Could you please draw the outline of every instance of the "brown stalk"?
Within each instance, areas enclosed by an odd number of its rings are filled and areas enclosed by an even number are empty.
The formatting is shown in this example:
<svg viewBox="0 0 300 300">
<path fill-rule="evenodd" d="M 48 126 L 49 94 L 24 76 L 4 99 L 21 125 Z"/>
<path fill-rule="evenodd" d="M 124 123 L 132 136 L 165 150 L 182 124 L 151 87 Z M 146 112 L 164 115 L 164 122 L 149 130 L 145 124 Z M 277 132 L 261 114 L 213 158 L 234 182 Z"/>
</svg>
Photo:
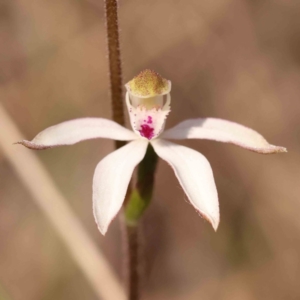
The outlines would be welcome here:
<svg viewBox="0 0 300 300">
<path fill-rule="evenodd" d="M 125 125 L 122 86 L 122 71 L 119 36 L 118 11 L 118 5 L 117 0 L 105 0 L 106 25 L 107 33 L 109 68 L 110 85 L 113 120 L 123 126 Z M 126 242 L 126 252 L 128 257 L 127 261 L 128 271 L 128 300 L 135 300 L 139 299 L 138 293 L 139 289 L 138 257 L 137 255 L 138 251 L 138 244 L 137 227 L 133 228 L 126 225 L 126 238 L 122 239 Z M 116 149 L 122 147 L 125 143 L 121 141 L 116 141 Z M 125 202 L 131 194 L 131 184 L 129 184 Z"/>
</svg>

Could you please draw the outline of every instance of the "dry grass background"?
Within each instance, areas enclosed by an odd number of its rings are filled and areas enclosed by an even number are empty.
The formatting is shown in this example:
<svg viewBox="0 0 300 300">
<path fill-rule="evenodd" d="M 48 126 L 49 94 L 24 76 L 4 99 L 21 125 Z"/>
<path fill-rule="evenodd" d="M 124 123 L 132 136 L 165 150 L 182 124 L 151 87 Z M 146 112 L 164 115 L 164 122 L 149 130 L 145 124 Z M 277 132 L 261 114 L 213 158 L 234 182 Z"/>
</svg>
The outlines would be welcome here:
<svg viewBox="0 0 300 300">
<path fill-rule="evenodd" d="M 300 139 L 300 2 L 296 0 L 202 0 L 151 0 L 120 0 L 120 18 L 124 81 L 128 81 L 142 69 L 152 68 L 172 81 L 172 112 L 167 123 L 169 127 L 186 118 L 213 116 L 239 122 L 260 132 L 271 142 L 288 148 L 289 154 L 264 156 L 249 152 L 233 146 L 206 141 L 190 141 L 182 143 L 204 153 L 211 163 L 219 192 L 221 212 L 221 223 L 217 233 L 199 217 L 187 202 L 184 195 L 167 163 L 159 162 L 154 199 L 143 220 L 145 234 L 143 243 L 146 256 L 143 299 L 264 300 L 295 300 L 300 298 L 299 278 L 300 274 L 300 200 Z M 69 119 L 88 116 L 111 118 L 103 7 L 102 0 L 0 0 L 0 100 L 22 131 L 25 137 L 30 139 L 47 126 Z M 94 293 L 45 217 L 35 205 L 26 189 L 19 181 L 11 166 L 0 151 L 0 300 L 97 299 Z M 113 149 L 112 141 L 96 140 L 37 153 L 76 213 L 118 274 L 122 276 L 122 251 L 120 245 L 120 227 L 116 219 L 105 238 L 99 234 L 93 220 L 91 204 L 91 187 L 93 172 L 97 162 Z M 20 147 L 20 151 L 30 151 Z"/>
</svg>

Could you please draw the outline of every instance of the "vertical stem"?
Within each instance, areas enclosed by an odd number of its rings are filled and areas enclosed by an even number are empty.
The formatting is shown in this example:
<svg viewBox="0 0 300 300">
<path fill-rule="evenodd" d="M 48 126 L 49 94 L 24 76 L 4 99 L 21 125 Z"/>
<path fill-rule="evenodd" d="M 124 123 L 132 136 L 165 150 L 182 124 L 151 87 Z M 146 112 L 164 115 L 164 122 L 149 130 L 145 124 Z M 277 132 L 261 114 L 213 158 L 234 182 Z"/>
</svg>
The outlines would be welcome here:
<svg viewBox="0 0 300 300">
<path fill-rule="evenodd" d="M 106 23 L 107 33 L 108 52 L 109 66 L 110 86 L 112 102 L 113 120 L 121 125 L 125 125 L 123 104 L 122 85 L 122 72 L 121 63 L 120 48 L 119 37 L 118 14 L 118 7 L 117 0 L 105 0 Z"/>
<path fill-rule="evenodd" d="M 122 74 L 121 61 L 119 37 L 118 14 L 118 5 L 117 0 L 105 0 L 106 23 L 107 33 L 108 52 L 109 64 L 110 88 L 111 92 L 112 104 L 113 120 L 121 125 L 125 125 L 122 88 Z M 138 300 L 139 281 L 138 264 L 138 240 L 137 227 L 132 227 L 125 224 L 126 228 L 128 261 L 128 290 L 129 300 Z M 121 147 L 126 143 L 122 141 L 116 141 L 116 149 Z M 126 199 L 131 195 L 131 188 L 129 184 Z"/>
<path fill-rule="evenodd" d="M 154 182 L 154 178 L 157 161 L 157 156 L 152 146 L 149 144 L 144 158 L 138 166 L 138 173 L 136 186 L 131 192 L 125 205 L 125 220 L 127 228 L 126 227 L 128 242 L 127 248 L 128 256 L 128 264 L 130 272 L 129 275 L 129 300 L 139 300 L 140 274 L 140 266 L 139 262 L 140 260 L 139 237 L 139 226 L 138 228 L 139 221 L 149 204 L 152 198 Z"/>
<path fill-rule="evenodd" d="M 140 276 L 139 269 L 139 245 L 138 226 L 134 225 L 135 226 L 131 226 L 127 224 L 126 227 L 128 242 L 128 250 L 127 248 L 128 254 L 128 259 L 127 263 L 129 267 L 128 278 L 128 299 L 131 300 L 138 300 L 139 298 L 139 289 L 140 283 L 139 274 Z"/>
<path fill-rule="evenodd" d="M 149 144 L 144 158 L 140 163 L 138 167 L 137 178 L 136 186 L 131 192 L 125 205 L 125 219 L 127 224 L 132 226 L 138 224 L 139 220 L 147 208 L 151 201 L 153 192 L 155 172 L 158 158 L 151 144 Z"/>
</svg>

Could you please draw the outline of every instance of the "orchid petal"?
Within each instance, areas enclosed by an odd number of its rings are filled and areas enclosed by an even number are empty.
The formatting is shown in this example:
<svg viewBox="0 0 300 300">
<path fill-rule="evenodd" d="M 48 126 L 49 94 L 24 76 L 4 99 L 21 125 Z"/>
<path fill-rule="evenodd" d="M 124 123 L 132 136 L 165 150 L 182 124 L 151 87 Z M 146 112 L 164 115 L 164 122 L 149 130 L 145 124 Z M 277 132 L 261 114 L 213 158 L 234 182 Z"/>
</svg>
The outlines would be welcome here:
<svg viewBox="0 0 300 300">
<path fill-rule="evenodd" d="M 96 222 L 101 233 L 104 235 L 107 230 L 109 225 L 120 209 L 124 200 L 129 182 L 135 167 L 144 157 L 148 143 L 148 141 L 139 138 L 138 140 L 134 141 L 111 153 L 98 163 L 95 172 L 93 180 L 93 211 Z"/>
<path fill-rule="evenodd" d="M 137 139 L 139 137 L 131 131 L 112 121 L 107 119 L 97 118 L 84 118 L 67 121 L 50 127 L 41 132 L 31 141 L 23 140 L 17 143 L 25 146 L 31 149 L 40 150 L 65 145 L 71 145 L 79 142 L 85 140 L 99 138 L 105 138 L 126 141 Z"/>
<path fill-rule="evenodd" d="M 283 152 L 287 152 L 286 148 L 272 145 L 267 142 L 262 135 L 251 129 L 239 124 L 233 122 L 220 119 L 210 118 L 199 118 L 197 119 L 190 119 L 182 122 L 170 129 L 165 131 L 161 136 L 162 138 L 179 139 L 205 139 L 234 144 L 252 151 L 264 154 Z"/>
<path fill-rule="evenodd" d="M 189 148 L 159 139 L 151 141 L 156 153 L 172 167 L 178 180 L 191 203 L 199 214 L 209 221 L 215 230 L 217 229 L 219 222 L 219 208 L 217 192 L 211 167 L 207 159 L 203 155 L 196 151 Z"/>
</svg>

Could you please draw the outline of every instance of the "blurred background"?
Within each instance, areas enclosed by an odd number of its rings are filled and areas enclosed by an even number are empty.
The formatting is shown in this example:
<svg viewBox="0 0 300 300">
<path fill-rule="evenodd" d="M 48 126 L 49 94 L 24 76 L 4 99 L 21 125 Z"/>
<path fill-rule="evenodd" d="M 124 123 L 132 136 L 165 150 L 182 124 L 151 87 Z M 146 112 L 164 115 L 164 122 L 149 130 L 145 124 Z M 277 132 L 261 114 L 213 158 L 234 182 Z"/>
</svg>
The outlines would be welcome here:
<svg viewBox="0 0 300 300">
<path fill-rule="evenodd" d="M 143 220 L 143 249 L 146 259 L 143 283 L 143 299 L 256 300 L 260 299 L 287 300 L 300 299 L 299 279 L 300 275 L 300 200 L 300 140 L 300 2 L 296 0 L 190 0 L 186 1 L 166 0 L 120 0 L 120 20 L 124 83 L 145 68 L 151 68 L 172 81 L 172 111 L 167 122 L 167 128 L 187 118 L 204 117 L 216 117 L 231 120 L 253 128 L 262 134 L 273 144 L 288 147 L 288 154 L 266 156 L 246 151 L 237 147 L 209 141 L 184 141 L 180 143 L 202 152 L 212 164 L 220 199 L 221 221 L 217 234 L 190 206 L 171 169 L 165 162 L 159 161 L 154 198 Z M 27 139 L 31 139 L 46 127 L 70 119 L 89 116 L 111 118 L 103 4 L 101 0 L 0 0 L 0 101 Z M 0 300 L 62 300 L 97 299 L 96 295 L 49 222 L 37 206 L 0 149 Z M 92 178 L 96 164 L 114 148 L 111 140 L 92 140 L 69 147 L 64 147 L 36 153 L 76 214 L 121 279 L 123 273 L 120 226 L 118 218 L 114 221 L 105 237 L 98 232 L 92 214 Z M 20 147 L 20 151 L 30 151 Z"/>
</svg>

